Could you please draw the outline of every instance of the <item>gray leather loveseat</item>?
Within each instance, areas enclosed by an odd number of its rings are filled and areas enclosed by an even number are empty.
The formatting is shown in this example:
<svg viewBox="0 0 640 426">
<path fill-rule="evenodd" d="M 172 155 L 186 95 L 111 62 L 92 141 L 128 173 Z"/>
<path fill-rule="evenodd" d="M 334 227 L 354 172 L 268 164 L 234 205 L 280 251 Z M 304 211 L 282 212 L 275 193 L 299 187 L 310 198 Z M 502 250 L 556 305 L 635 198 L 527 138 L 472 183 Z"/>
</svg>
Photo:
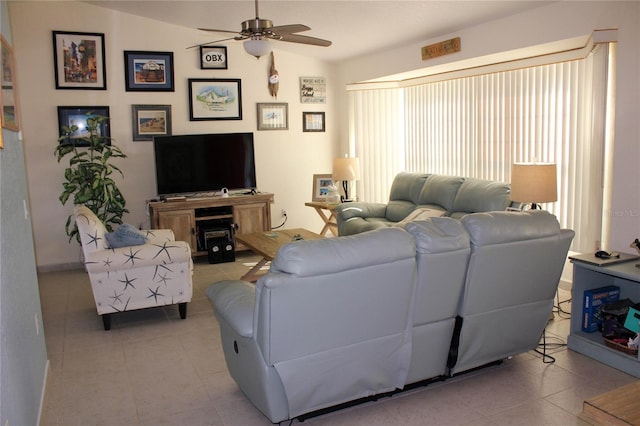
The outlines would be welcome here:
<svg viewBox="0 0 640 426">
<path fill-rule="evenodd" d="M 395 177 L 390 190 L 389 200 L 388 204 L 363 202 L 343 203 L 336 208 L 336 213 L 339 235 L 350 235 L 397 224 L 417 209 L 428 209 L 432 215 L 442 215 L 458 219 L 468 213 L 495 211 L 502 211 L 511 205 L 509 184 L 495 181 L 444 175 L 401 172 Z"/>
<path fill-rule="evenodd" d="M 293 242 L 281 247 L 268 272 L 255 285 L 241 281 L 224 281 L 209 286 L 207 293 L 220 324 L 221 340 L 229 372 L 247 398 L 274 423 L 370 396 L 382 394 L 435 378 L 440 379 L 535 348 L 547 323 L 570 243 L 574 235 L 573 230 L 561 230 L 555 216 L 540 210 L 527 212 L 501 212 L 468 214 L 458 220 L 442 216 L 408 223 L 403 227 L 387 227 L 351 236 Z"/>
</svg>

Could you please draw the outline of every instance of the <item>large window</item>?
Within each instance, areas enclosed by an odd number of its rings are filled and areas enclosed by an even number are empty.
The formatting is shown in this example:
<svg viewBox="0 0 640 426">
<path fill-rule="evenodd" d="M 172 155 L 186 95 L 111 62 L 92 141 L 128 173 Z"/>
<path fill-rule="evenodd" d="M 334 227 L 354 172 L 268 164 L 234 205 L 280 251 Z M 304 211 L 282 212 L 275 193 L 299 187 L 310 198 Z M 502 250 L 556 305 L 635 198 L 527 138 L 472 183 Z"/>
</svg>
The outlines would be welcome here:
<svg viewBox="0 0 640 426">
<path fill-rule="evenodd" d="M 386 203 L 392 178 L 400 171 L 423 172 L 473 177 L 509 182 L 511 165 L 516 162 L 548 162 L 558 164 L 558 202 L 542 205 L 558 217 L 562 226 L 576 230 L 573 249 L 577 251 L 591 251 L 601 238 L 604 168 L 607 74 L 609 53 L 606 44 L 601 44 L 584 58 L 472 75 L 413 84 L 402 84 L 389 88 L 369 88 L 365 90 L 350 90 L 351 126 L 351 142 L 353 153 L 361 158 L 362 178 L 357 190 L 363 200 Z"/>
</svg>

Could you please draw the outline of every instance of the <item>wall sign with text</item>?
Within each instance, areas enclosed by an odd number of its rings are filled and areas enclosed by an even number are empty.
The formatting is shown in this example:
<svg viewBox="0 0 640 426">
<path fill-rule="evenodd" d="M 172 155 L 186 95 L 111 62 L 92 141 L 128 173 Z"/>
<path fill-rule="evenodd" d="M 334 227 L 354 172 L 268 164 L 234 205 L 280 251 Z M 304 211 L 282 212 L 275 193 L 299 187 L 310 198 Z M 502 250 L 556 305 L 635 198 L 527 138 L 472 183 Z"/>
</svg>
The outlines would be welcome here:
<svg viewBox="0 0 640 426">
<path fill-rule="evenodd" d="M 326 103 L 326 78 L 322 77 L 300 77 L 300 102 L 304 104 L 315 104 Z"/>
<path fill-rule="evenodd" d="M 227 52 L 227 48 L 224 46 L 200 46 L 200 69 L 228 69 Z"/>
</svg>

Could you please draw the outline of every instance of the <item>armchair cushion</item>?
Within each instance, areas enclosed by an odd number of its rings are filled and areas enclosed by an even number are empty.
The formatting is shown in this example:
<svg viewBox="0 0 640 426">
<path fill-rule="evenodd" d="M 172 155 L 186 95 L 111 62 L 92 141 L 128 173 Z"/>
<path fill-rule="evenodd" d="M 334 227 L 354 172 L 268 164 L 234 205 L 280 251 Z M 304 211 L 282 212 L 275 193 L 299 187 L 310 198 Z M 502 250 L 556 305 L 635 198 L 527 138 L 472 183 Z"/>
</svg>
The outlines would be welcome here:
<svg viewBox="0 0 640 426">
<path fill-rule="evenodd" d="M 125 224 L 120 225 L 116 231 L 108 233 L 105 236 L 110 248 L 117 248 L 129 246 L 135 246 L 145 244 L 147 241 L 146 237 L 132 225 L 124 223 Z"/>
</svg>

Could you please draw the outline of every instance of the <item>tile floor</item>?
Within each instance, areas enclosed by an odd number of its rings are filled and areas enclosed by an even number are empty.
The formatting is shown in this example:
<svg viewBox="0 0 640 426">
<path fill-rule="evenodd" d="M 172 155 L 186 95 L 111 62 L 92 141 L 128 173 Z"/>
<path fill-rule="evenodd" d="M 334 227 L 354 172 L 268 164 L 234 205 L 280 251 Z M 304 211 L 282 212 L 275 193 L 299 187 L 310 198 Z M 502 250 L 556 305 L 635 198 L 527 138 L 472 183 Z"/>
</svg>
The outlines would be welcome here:
<svg viewBox="0 0 640 426">
<path fill-rule="evenodd" d="M 272 424 L 245 399 L 227 372 L 220 343 L 218 326 L 204 292 L 207 286 L 216 281 L 239 278 L 247 268 L 244 264 L 258 259 L 245 253 L 234 263 L 211 265 L 204 259 L 196 262 L 194 274 L 194 294 L 186 320 L 180 320 L 177 307 L 158 308 L 114 315 L 111 331 L 105 332 L 96 312 L 87 275 L 82 270 L 42 273 L 39 277 L 43 316 L 50 369 L 41 425 L 194 425 L 267 425 Z M 554 350 L 555 364 L 544 364 L 534 352 L 519 355 L 500 365 L 394 396 L 304 421 L 309 425 L 553 425 L 589 424 L 581 415 L 583 400 L 635 381 L 633 377 L 562 347 Z M 565 314 L 556 314 L 548 329 L 548 342 L 566 341 L 569 325 Z M 570 310 L 570 304 L 562 304 L 565 310 Z"/>
</svg>

